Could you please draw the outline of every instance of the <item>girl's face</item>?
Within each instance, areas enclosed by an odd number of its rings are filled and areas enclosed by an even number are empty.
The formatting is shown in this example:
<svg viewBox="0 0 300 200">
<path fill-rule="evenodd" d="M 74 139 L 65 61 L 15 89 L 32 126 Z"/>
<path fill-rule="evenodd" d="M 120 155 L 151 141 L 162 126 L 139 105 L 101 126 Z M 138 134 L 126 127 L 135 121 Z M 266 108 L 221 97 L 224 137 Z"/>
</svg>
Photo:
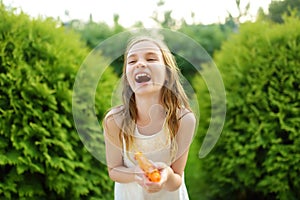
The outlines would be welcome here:
<svg viewBox="0 0 300 200">
<path fill-rule="evenodd" d="M 151 93 L 159 91 L 163 86 L 166 79 L 166 69 L 163 57 L 159 47 L 151 41 L 143 41 L 135 44 L 130 48 L 127 55 L 126 66 L 126 77 L 128 81 L 131 88 L 135 94 L 140 94 Z"/>
</svg>

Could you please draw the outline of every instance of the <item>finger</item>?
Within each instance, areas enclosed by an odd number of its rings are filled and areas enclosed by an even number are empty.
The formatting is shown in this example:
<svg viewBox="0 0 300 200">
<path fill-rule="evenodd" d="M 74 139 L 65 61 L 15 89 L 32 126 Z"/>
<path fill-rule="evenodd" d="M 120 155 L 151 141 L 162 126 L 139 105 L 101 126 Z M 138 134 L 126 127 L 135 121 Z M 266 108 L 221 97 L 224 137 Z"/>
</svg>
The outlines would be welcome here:
<svg viewBox="0 0 300 200">
<path fill-rule="evenodd" d="M 137 175 L 135 175 L 135 180 L 140 186 L 144 188 L 145 186 L 145 182 L 141 176 Z"/>
<path fill-rule="evenodd" d="M 160 170 L 165 168 L 168 167 L 165 163 L 161 162 L 155 162 L 154 165 L 156 168 Z"/>
<path fill-rule="evenodd" d="M 161 177 L 160 183 L 164 183 L 167 179 L 168 177 L 168 173 L 167 168 L 165 168 L 160 171 Z"/>
<path fill-rule="evenodd" d="M 156 189 L 150 188 L 152 189 L 148 188 L 146 191 L 149 193 L 155 193 L 160 191 L 162 189 L 158 189 L 154 188 Z"/>
<path fill-rule="evenodd" d="M 150 190 L 147 190 L 148 193 L 155 193 L 159 191 Z"/>
<path fill-rule="evenodd" d="M 160 190 L 163 188 L 164 182 L 148 182 L 144 184 L 146 185 L 145 186 L 149 188 L 147 189 Z"/>
<path fill-rule="evenodd" d="M 143 179 L 139 174 L 135 174 L 134 179 L 137 181 L 142 181 Z"/>
<path fill-rule="evenodd" d="M 134 168 L 134 172 L 138 174 L 143 174 L 144 172 L 138 165 Z"/>
</svg>

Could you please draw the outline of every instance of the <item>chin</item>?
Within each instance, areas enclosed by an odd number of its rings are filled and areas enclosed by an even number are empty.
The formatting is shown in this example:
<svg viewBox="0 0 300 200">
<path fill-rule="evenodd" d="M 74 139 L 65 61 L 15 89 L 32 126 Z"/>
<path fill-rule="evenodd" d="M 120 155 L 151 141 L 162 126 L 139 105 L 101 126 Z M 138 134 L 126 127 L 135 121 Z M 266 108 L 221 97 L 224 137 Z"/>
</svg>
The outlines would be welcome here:
<svg viewBox="0 0 300 200">
<path fill-rule="evenodd" d="M 143 95 L 159 93 L 161 91 L 162 87 L 161 86 L 157 87 L 159 86 L 147 85 L 143 85 L 145 86 L 141 86 L 135 89 L 134 93 L 137 94 Z"/>
</svg>

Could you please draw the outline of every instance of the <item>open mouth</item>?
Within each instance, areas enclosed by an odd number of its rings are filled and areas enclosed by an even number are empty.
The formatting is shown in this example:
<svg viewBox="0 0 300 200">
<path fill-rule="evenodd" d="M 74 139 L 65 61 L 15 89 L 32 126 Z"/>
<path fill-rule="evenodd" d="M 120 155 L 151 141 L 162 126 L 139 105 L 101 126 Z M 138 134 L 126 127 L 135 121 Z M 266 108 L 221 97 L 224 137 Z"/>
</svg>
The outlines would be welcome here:
<svg viewBox="0 0 300 200">
<path fill-rule="evenodd" d="M 142 83 L 147 82 L 151 80 L 151 76 L 145 73 L 139 73 L 141 74 L 137 74 L 135 77 L 135 81 L 138 83 Z"/>
</svg>

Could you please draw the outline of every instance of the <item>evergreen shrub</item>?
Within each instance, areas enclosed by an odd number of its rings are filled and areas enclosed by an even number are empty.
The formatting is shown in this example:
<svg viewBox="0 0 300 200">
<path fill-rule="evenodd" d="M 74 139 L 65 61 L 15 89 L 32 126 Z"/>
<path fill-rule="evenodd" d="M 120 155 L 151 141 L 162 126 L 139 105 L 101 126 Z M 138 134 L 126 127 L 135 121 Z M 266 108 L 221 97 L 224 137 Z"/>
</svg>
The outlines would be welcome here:
<svg viewBox="0 0 300 200">
<path fill-rule="evenodd" d="M 209 127 L 211 111 L 210 112 L 211 105 L 209 93 L 208 89 L 205 82 L 203 78 L 200 74 L 196 74 L 192 79 L 191 82 L 193 86 L 194 90 L 196 94 L 200 112 L 198 118 L 199 116 L 199 121 L 196 134 L 191 145 L 187 162 L 185 170 L 186 171 L 185 175 L 187 190 L 188 188 L 189 197 L 192 199 L 205 199 L 205 194 L 202 192 L 207 188 L 206 183 L 202 181 L 205 176 L 205 172 L 202 171 L 202 164 L 201 160 L 199 156 L 200 149 L 203 143 L 204 139 Z M 206 74 L 202 71 L 202 75 L 209 76 Z M 206 67 L 205 73 L 209 71 Z M 201 69 L 204 69 L 203 65 Z"/>
<path fill-rule="evenodd" d="M 32 19 L 24 13 L 17 14 L 15 9 L 8 10 L 1 2 L 0 7 L 0 199 L 107 199 L 112 198 L 112 183 L 107 174 L 106 166 L 93 157 L 83 144 L 77 132 L 72 115 L 72 92 L 76 74 L 82 62 L 88 54 L 88 50 L 80 41 L 79 36 L 61 27 L 59 23 L 52 19 Z M 117 79 L 113 72 L 108 70 L 103 77 L 103 84 L 107 87 L 105 92 L 99 93 L 96 97 L 96 115 L 103 116 L 104 110 L 110 107 L 108 91 L 112 90 Z"/>
<path fill-rule="evenodd" d="M 264 22 L 246 23 L 241 25 L 239 31 L 223 44 L 221 49 L 215 56 L 214 60 L 221 71 L 226 90 L 227 102 L 227 112 L 225 125 L 220 138 L 212 152 L 202 159 L 201 172 L 204 178 L 200 180 L 206 184 L 202 192 L 208 199 L 272 199 L 295 200 L 300 198 L 300 117 L 300 19 L 290 17 L 285 19 L 285 23 L 281 25 Z"/>
</svg>

